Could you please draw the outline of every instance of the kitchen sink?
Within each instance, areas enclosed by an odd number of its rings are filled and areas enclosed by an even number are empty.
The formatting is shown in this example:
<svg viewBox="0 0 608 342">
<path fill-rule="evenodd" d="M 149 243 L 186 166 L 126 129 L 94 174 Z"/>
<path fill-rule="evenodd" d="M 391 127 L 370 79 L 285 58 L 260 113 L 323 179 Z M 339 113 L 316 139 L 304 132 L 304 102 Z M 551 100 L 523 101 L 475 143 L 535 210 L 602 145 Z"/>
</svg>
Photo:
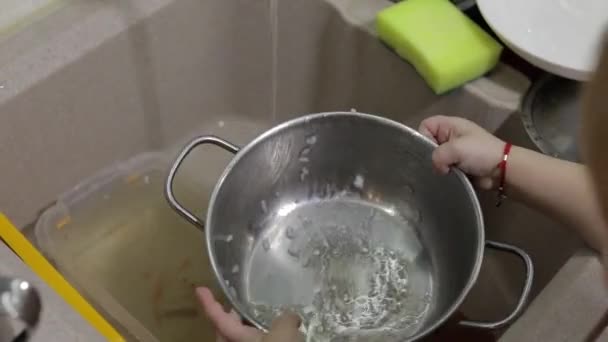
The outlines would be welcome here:
<svg viewBox="0 0 608 342">
<path fill-rule="evenodd" d="M 8 114 L 0 130 L 0 152 L 5 160 L 13 161 L 0 170 L 0 176 L 11 181 L 0 185 L 0 206 L 20 227 L 36 219 L 39 209 L 56 200 L 58 195 L 111 163 L 148 151 L 163 151 L 172 157 L 187 139 L 200 134 L 216 134 L 241 146 L 275 124 L 307 113 L 352 110 L 384 116 L 414 127 L 424 118 L 434 114 L 457 115 L 471 119 L 505 139 L 532 148 L 516 112 L 529 82 L 522 74 L 502 64 L 486 76 L 440 97 L 434 94 L 412 68 L 373 36 L 373 14 L 392 3 L 384 0 L 276 0 L 254 1 L 230 0 L 196 0 L 112 1 L 76 1 L 2 42 L 9 47 L 18 47 L 24 58 L 15 59 L 10 48 L 0 53 L 0 61 L 11 67 L 0 68 L 2 80 L 23 77 L 14 72 L 34 60 L 32 77 L 8 85 L 10 92 L 0 92 L 0 113 Z M 485 216 L 487 237 L 519 246 L 530 254 L 537 269 L 531 297 L 538 295 L 582 243 L 559 224 L 510 200 L 496 209 L 494 193 L 480 194 Z M 516 304 L 525 272 L 517 259 L 487 250 L 480 278 L 459 313 L 469 319 L 496 320 L 508 314 Z M 155 238 L 155 252 L 175 268 L 175 279 L 186 267 L 197 270 L 197 285 L 213 283 L 201 234 L 186 223 L 176 223 L 171 229 L 137 237 L 143 245 Z M 213 149 L 196 151 L 179 177 L 188 182 L 188 202 L 203 216 L 212 187 L 231 156 Z M 128 294 L 99 309 L 109 316 L 119 318 L 130 290 L 134 295 L 143 289 L 118 282 L 127 280 L 117 276 L 117 269 L 139 259 L 132 257 L 119 260 L 100 258 L 90 266 L 105 270 L 97 285 L 113 282 Z M 147 315 L 154 322 L 153 313 L 132 314 L 129 322 L 113 319 L 116 325 L 138 326 L 133 334 L 138 340 L 180 340 L 175 336 L 160 336 L 137 316 Z M 174 311 L 196 322 L 201 336 L 212 336 L 211 326 L 196 308 L 193 296 L 185 311 Z M 78 278 L 78 270 L 65 266 L 66 277 Z M 95 304 L 109 299 L 93 298 L 94 291 L 83 290 Z M 41 44 L 34 46 L 23 46 L 25 37 Z M 130 248 L 128 244 L 115 243 L 112 248 Z M 187 253 L 194 259 L 180 259 Z M 160 242 L 167 238 L 165 249 Z"/>
</svg>

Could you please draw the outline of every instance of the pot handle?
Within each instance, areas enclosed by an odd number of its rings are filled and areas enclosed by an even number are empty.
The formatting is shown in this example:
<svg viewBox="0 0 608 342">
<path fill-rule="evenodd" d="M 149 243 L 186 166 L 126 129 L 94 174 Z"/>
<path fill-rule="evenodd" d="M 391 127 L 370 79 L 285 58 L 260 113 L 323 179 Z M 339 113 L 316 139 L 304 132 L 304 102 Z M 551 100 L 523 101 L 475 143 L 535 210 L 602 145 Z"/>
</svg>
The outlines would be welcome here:
<svg viewBox="0 0 608 342">
<path fill-rule="evenodd" d="M 497 329 L 508 325 L 514 322 L 522 313 L 528 300 L 532 285 L 534 276 L 534 269 L 532 261 L 529 255 L 523 250 L 515 246 L 495 241 L 487 240 L 486 242 L 486 246 L 493 249 L 513 254 L 519 257 L 523 262 L 526 272 L 526 276 L 523 288 L 522 288 L 518 302 L 514 310 L 506 317 L 500 321 L 492 322 L 484 322 L 467 320 L 459 322 L 460 325 L 468 327 L 487 329 Z"/>
<path fill-rule="evenodd" d="M 200 145 L 211 144 L 220 147 L 229 152 L 235 154 L 239 151 L 239 147 L 227 141 L 215 136 L 202 136 L 194 139 L 186 145 L 180 153 L 172 166 L 165 183 L 165 196 L 171 207 L 184 218 L 201 230 L 204 231 L 205 222 L 199 218 L 184 207 L 178 202 L 173 191 L 174 178 L 179 168 L 184 160 L 190 153 L 193 149 Z"/>
</svg>

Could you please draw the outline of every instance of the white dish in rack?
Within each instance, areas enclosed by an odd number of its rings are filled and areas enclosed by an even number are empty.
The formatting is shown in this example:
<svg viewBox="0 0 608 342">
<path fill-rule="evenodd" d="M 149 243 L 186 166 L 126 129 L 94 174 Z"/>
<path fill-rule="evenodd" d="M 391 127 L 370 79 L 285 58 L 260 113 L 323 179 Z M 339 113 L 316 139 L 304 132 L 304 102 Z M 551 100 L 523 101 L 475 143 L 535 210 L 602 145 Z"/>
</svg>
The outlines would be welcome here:
<svg viewBox="0 0 608 342">
<path fill-rule="evenodd" d="M 608 27 L 608 0 L 477 0 L 480 11 L 489 25 L 501 39 L 507 45 L 524 59 L 540 68 L 560 76 L 576 80 L 587 80 L 591 76 L 596 64 L 600 46 L 604 33 Z"/>
</svg>

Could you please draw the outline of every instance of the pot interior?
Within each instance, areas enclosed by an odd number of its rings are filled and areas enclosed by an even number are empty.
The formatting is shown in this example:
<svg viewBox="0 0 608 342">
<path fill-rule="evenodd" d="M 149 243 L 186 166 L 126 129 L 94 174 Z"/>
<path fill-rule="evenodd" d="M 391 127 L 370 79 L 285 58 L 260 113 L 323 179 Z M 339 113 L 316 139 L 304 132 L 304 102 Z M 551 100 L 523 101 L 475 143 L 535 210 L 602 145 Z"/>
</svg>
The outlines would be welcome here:
<svg viewBox="0 0 608 342">
<path fill-rule="evenodd" d="M 410 129 L 388 120 L 357 113 L 331 113 L 304 117 L 279 126 L 267 132 L 240 151 L 227 168 L 212 196 L 207 217 L 207 238 L 212 261 L 222 285 L 229 298 L 242 315 L 259 327 L 266 328 L 281 308 L 290 308 L 304 315 L 306 326 L 322 337 L 339 332 L 341 337 L 360 337 L 362 341 L 389 341 L 424 335 L 442 323 L 462 301 L 477 275 L 483 250 L 483 226 L 478 202 L 468 181 L 458 171 L 442 177 L 433 172 L 431 161 L 432 144 Z"/>
</svg>

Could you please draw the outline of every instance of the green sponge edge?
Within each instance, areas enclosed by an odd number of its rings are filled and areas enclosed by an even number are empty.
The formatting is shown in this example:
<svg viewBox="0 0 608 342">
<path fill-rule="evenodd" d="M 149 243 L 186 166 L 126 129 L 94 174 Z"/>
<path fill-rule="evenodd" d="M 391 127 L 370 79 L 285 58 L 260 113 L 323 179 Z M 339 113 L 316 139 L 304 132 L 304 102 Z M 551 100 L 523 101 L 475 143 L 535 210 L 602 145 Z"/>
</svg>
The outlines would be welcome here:
<svg viewBox="0 0 608 342">
<path fill-rule="evenodd" d="M 376 19 L 376 30 L 380 39 L 396 51 L 398 55 L 413 65 L 429 86 L 437 94 L 442 94 L 456 88 L 485 74 L 496 66 L 500 59 L 503 47 L 448 0 L 405 0 L 378 12 Z M 437 14 L 438 7 L 450 16 L 459 20 L 457 24 L 462 29 L 458 38 L 462 39 L 463 31 L 466 39 L 458 49 L 471 49 L 466 43 L 470 41 L 477 49 L 469 50 L 463 54 L 458 51 L 450 51 L 449 45 L 442 51 L 437 52 L 437 41 L 432 42 L 433 48 L 429 48 L 420 42 L 416 43 L 408 36 L 418 34 L 417 29 L 424 30 L 429 27 L 408 27 L 409 31 L 405 31 L 403 22 L 398 20 L 407 20 L 408 11 L 435 11 L 431 13 L 422 13 L 432 17 Z M 456 56 L 462 56 L 459 67 L 446 66 L 437 61 L 436 54 L 452 54 Z M 450 33 L 445 33 L 441 39 L 451 40 Z M 420 5 L 421 1 L 426 1 L 427 3 Z M 422 32 L 423 36 L 428 32 Z M 409 2 L 413 4 L 404 4 Z"/>
</svg>

